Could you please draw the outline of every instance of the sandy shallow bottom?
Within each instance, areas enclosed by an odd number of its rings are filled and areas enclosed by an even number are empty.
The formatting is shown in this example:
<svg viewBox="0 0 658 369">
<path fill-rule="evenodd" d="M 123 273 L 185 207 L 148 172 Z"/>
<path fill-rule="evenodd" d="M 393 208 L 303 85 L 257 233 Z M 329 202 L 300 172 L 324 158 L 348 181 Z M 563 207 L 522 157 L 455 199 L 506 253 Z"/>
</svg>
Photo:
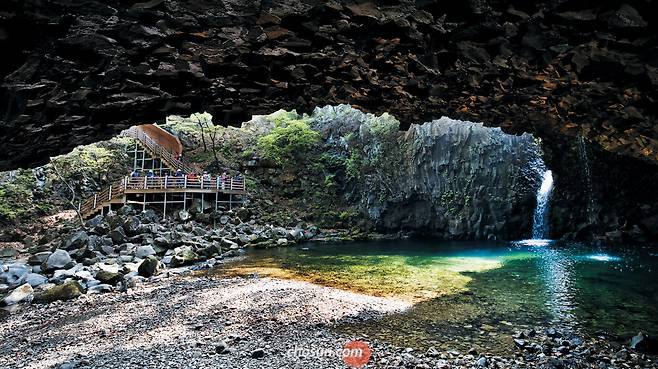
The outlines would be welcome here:
<svg viewBox="0 0 658 369">
<path fill-rule="evenodd" d="M 99 295 L 84 295 L 75 301 L 59 302 L 49 305 L 27 305 L 0 321 L 0 368 L 219 368 L 346 368 L 340 356 L 302 357 L 291 352 L 301 349 L 336 351 L 351 340 L 360 338 L 332 332 L 329 327 L 346 319 L 367 319 L 408 308 L 410 304 L 398 300 L 368 296 L 299 281 L 264 278 L 237 278 L 215 279 L 191 277 L 169 276 L 139 286 L 126 293 L 114 293 Z M 252 358 L 252 352 L 259 349 L 265 350 L 264 358 Z M 217 346 L 228 348 L 227 352 L 217 353 Z"/>
</svg>

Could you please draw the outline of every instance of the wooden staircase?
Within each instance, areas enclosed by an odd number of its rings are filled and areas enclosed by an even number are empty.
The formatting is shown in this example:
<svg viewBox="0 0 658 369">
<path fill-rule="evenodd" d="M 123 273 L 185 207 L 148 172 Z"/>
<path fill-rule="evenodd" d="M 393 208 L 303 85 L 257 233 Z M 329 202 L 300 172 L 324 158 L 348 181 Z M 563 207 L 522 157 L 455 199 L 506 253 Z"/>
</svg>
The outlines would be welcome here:
<svg viewBox="0 0 658 369">
<path fill-rule="evenodd" d="M 141 126 L 135 126 L 122 132 L 123 136 L 135 138 L 139 143 L 155 157 L 158 157 L 175 170 L 180 170 L 186 173 L 198 173 L 202 170 L 198 166 L 186 160 L 181 158 L 182 146 L 177 138 L 156 125 L 143 125 Z M 171 142 L 177 142 L 177 145 Z"/>
<path fill-rule="evenodd" d="M 182 146 L 178 138 L 159 127 L 154 125 L 143 125 L 141 126 L 136 126 L 122 132 L 123 136 L 131 137 L 135 139 L 148 151 L 155 157 L 159 158 L 169 166 L 175 170 L 180 170 L 184 173 L 201 173 L 200 167 L 181 158 Z M 126 198 L 125 193 L 127 188 L 133 190 L 135 189 L 132 179 L 127 176 L 119 181 L 113 183 L 106 189 L 89 197 L 78 204 L 78 210 L 82 217 L 87 219 L 102 211 L 103 208 L 115 204 L 122 204 L 126 202 Z M 218 188 L 224 188 L 220 181 L 216 181 Z M 148 187 L 145 180 L 144 190 L 154 190 Z M 242 182 L 241 187 L 235 184 L 244 192 L 244 182 Z M 145 178 L 140 177 L 140 181 Z"/>
</svg>

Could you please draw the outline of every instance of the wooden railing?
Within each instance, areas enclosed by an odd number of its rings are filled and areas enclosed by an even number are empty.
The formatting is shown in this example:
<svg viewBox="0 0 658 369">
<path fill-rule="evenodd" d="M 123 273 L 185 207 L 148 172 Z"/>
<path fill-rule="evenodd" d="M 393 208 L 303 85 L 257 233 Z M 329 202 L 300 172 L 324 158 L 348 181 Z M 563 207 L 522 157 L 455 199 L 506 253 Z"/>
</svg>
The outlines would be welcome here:
<svg viewBox="0 0 658 369">
<path fill-rule="evenodd" d="M 156 176 L 152 177 L 125 177 L 123 182 L 126 190 L 177 189 L 188 189 L 222 191 L 235 191 L 242 192 L 246 191 L 245 183 L 244 179 L 228 178 L 223 179 L 219 176 L 213 177 L 211 176 L 206 178 L 198 177 L 193 178 L 188 176 L 183 176 L 179 177 L 173 176 Z"/>
<path fill-rule="evenodd" d="M 186 173 L 200 173 L 201 169 L 197 166 L 183 159 L 179 156 L 167 150 L 145 133 L 143 129 L 138 126 L 129 129 L 122 132 L 123 135 L 137 139 L 154 155 L 160 158 L 171 166 L 175 170 L 181 169 L 180 170 Z"/>
<path fill-rule="evenodd" d="M 178 177 L 174 176 L 165 176 L 161 177 L 125 177 L 120 181 L 114 183 L 106 189 L 88 198 L 79 205 L 79 211 L 82 216 L 88 216 L 109 203 L 113 199 L 122 196 L 126 191 L 137 190 L 209 190 L 213 192 L 246 192 L 246 186 L 243 178 L 223 178 L 219 176 L 213 177 L 196 177 L 196 178 L 185 176 Z"/>
<path fill-rule="evenodd" d="M 113 199 L 119 197 L 124 194 L 125 186 L 125 178 L 120 181 L 114 182 L 107 188 L 100 192 L 93 195 L 89 197 L 83 201 L 78 205 L 78 210 L 81 215 L 85 216 L 95 211 L 100 208 Z"/>
</svg>

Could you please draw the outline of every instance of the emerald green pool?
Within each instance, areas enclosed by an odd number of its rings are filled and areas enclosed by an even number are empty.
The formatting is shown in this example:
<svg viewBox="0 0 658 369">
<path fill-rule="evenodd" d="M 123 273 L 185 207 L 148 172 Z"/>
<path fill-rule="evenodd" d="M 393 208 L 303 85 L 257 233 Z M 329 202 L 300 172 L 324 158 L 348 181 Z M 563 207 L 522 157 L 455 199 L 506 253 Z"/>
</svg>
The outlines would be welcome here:
<svg viewBox="0 0 658 369">
<path fill-rule="evenodd" d="M 378 296 L 385 296 L 414 302 L 413 307 L 404 312 L 390 315 L 375 321 L 339 324 L 337 330 L 386 340 L 401 345 L 422 348 L 462 349 L 475 346 L 492 351 L 503 351 L 513 345 L 509 334 L 524 327 L 545 326 L 571 330 L 575 333 L 589 335 L 604 334 L 624 340 L 640 331 L 658 335 L 658 249 L 637 246 L 606 248 L 583 244 L 562 242 L 498 243 L 401 240 L 380 242 L 310 243 L 296 247 L 249 251 L 245 260 L 231 265 L 227 272 L 243 274 L 257 272 L 263 275 L 306 280 L 321 284 Z"/>
</svg>

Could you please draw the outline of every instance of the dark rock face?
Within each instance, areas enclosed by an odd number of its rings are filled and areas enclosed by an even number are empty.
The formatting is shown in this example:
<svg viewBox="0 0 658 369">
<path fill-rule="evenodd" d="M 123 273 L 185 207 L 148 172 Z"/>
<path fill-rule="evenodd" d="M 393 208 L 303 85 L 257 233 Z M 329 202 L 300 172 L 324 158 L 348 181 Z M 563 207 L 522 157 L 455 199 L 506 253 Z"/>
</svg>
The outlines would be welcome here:
<svg viewBox="0 0 658 369">
<path fill-rule="evenodd" d="M 464 122 L 443 118 L 420 125 L 413 125 L 398 141 L 396 146 L 403 149 L 393 151 L 386 161 L 390 164 L 380 172 L 369 175 L 372 180 L 385 182 L 384 187 L 378 187 L 373 183 L 366 183 L 362 201 L 367 213 L 375 220 L 378 227 L 387 230 L 413 230 L 435 235 L 448 239 L 515 239 L 527 237 L 530 232 L 536 193 L 544 167 L 539 147 L 531 135 L 518 136 L 505 134 L 499 129 L 488 128 L 476 123 Z"/>
<path fill-rule="evenodd" d="M 162 120 L 167 114 L 207 110 L 220 122 L 240 122 L 253 113 L 271 112 L 283 107 L 306 111 L 323 104 L 349 103 L 367 112 L 391 112 L 407 125 L 444 116 L 500 126 L 511 133 L 532 132 L 550 142 L 561 135 L 583 135 L 607 151 L 658 161 L 658 133 L 653 125 L 657 118 L 658 78 L 657 28 L 650 1 L 587 3 L 575 1 L 545 0 L 528 2 L 466 1 L 459 2 L 411 1 L 338 2 L 277 0 L 260 2 L 236 0 L 206 2 L 178 0 L 139 2 L 132 1 L 4 0 L 0 20 L 0 47 L 3 51 L 0 115 L 0 137 L 5 144 L 0 162 L 0 170 L 45 162 L 49 156 L 71 150 L 74 146 L 106 138 L 130 125 Z"/>
</svg>

